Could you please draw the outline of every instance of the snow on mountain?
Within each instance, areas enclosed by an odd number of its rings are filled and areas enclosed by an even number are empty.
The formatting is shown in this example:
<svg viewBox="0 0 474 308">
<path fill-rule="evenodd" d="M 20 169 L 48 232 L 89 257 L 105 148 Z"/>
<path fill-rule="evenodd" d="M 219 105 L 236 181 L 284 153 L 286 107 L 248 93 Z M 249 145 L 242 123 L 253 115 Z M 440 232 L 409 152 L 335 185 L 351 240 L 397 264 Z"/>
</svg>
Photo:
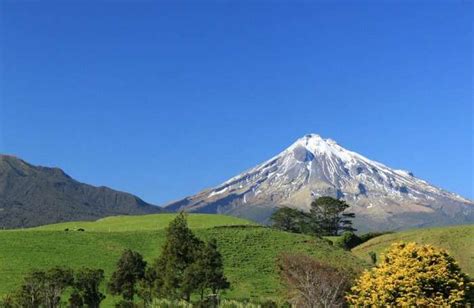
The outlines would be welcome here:
<svg viewBox="0 0 474 308">
<path fill-rule="evenodd" d="M 167 209 L 212 213 L 221 213 L 249 218 L 259 221 L 266 221 L 275 208 L 285 206 L 308 210 L 312 199 L 318 196 L 332 196 L 346 200 L 351 206 L 350 210 L 356 213 L 356 225 L 361 230 L 392 230 L 423 226 L 474 223 L 474 202 L 431 185 L 405 170 L 395 170 L 342 147 L 333 140 L 325 139 L 315 134 L 309 134 L 299 139 L 284 151 L 258 166 L 234 177 L 216 187 L 168 205 Z"/>
</svg>

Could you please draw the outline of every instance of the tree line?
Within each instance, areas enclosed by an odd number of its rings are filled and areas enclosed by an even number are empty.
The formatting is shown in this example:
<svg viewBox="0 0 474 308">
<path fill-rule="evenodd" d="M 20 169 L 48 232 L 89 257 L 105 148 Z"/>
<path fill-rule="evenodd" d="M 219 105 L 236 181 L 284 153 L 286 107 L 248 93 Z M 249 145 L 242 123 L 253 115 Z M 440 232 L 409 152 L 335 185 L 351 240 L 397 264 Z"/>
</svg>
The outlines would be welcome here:
<svg viewBox="0 0 474 308">
<path fill-rule="evenodd" d="M 280 208 L 272 214 L 271 219 L 273 227 L 289 232 L 315 234 L 321 236 L 336 236 L 343 232 L 352 232 L 357 231 L 352 224 L 352 220 L 356 214 L 345 211 L 350 207 L 345 201 L 326 196 L 317 198 L 311 203 L 309 212 L 305 212 L 297 209 L 286 207 Z"/>
<path fill-rule="evenodd" d="M 45 271 L 37 270 L 31 272 L 25 276 L 23 282 L 18 289 L 5 297 L 0 307 L 21 307 L 30 308 L 45 307 L 49 308 L 60 307 L 61 303 L 61 297 L 66 289 L 70 288 L 70 296 L 68 301 L 69 307 L 73 308 L 86 306 L 93 308 L 99 307 L 100 303 L 106 296 L 100 291 L 100 286 L 104 278 L 104 271 L 100 269 L 83 268 L 77 271 L 64 267 L 55 267 Z"/>
</svg>

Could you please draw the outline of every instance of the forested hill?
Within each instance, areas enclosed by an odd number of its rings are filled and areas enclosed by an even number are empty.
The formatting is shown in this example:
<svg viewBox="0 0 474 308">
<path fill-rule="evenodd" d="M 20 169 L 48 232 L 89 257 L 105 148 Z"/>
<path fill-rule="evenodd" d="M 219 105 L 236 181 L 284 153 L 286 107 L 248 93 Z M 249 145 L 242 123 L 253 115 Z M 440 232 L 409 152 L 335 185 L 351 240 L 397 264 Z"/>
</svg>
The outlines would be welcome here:
<svg viewBox="0 0 474 308">
<path fill-rule="evenodd" d="M 131 194 L 114 190 L 106 187 L 96 187 L 76 181 L 59 168 L 51 168 L 32 165 L 14 156 L 0 155 L 0 228 L 12 228 L 29 227 L 59 222 L 78 220 L 91 220 L 114 215 L 145 214 L 162 212 L 161 208 L 152 205 Z"/>
</svg>

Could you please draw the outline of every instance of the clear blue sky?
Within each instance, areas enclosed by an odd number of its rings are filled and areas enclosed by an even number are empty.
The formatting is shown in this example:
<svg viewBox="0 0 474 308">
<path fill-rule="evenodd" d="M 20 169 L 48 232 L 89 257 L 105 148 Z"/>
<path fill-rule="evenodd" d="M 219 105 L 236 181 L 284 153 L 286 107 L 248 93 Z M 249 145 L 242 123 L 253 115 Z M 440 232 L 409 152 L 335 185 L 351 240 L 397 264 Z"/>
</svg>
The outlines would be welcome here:
<svg viewBox="0 0 474 308">
<path fill-rule="evenodd" d="M 411 170 L 415 175 L 441 187 L 473 199 L 473 32 L 473 4 L 469 1 L 406 1 L 336 2 L 276 2 L 224 1 L 212 2 L 82 1 L 78 2 L 16 1 L 1 0 L 1 63 L 0 152 L 16 155 L 32 163 L 60 167 L 80 181 L 131 192 L 150 202 L 158 204 L 185 196 L 214 185 L 273 156 L 304 134 L 312 132 L 334 139 L 343 146 L 395 168 Z"/>
</svg>

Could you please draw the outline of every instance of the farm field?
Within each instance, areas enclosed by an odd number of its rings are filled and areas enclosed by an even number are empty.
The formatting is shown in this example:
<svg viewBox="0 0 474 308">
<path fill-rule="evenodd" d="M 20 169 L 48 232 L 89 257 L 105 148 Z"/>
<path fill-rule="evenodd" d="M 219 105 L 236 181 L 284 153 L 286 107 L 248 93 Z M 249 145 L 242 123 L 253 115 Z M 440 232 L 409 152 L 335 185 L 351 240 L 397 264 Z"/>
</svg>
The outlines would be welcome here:
<svg viewBox="0 0 474 308">
<path fill-rule="evenodd" d="M 20 283 L 23 275 L 33 269 L 44 269 L 59 265 L 77 268 L 84 266 L 104 269 L 108 280 L 122 251 L 127 248 L 140 252 L 148 262 L 152 262 L 159 254 L 165 239 L 165 228 L 176 214 L 155 214 L 157 215 L 112 217 L 93 222 L 70 222 L 29 229 L 0 231 L 0 297 L 12 290 Z M 224 294 L 224 298 L 241 299 L 247 298 L 257 301 L 268 299 L 279 300 L 282 294 L 275 264 L 278 255 L 283 252 L 303 252 L 327 263 L 353 271 L 358 271 L 367 266 L 365 262 L 350 253 L 329 245 L 326 241 L 309 236 L 284 232 L 254 225 L 246 220 L 220 215 L 190 214 L 187 219 L 190 226 L 202 240 L 215 238 L 224 259 L 225 273 L 232 285 L 231 289 Z M 107 293 L 107 298 L 103 303 L 106 308 L 114 305 L 115 299 Z M 83 228 L 84 232 L 75 230 Z"/>
<path fill-rule="evenodd" d="M 113 216 L 104 218 L 94 221 L 79 221 L 51 224 L 33 228 L 23 229 L 26 231 L 64 231 L 66 228 L 70 230 L 76 230 L 81 227 L 87 231 L 100 232 L 146 231 L 164 230 L 168 225 L 177 215 L 169 212 L 163 214 L 155 214 L 132 216 Z M 235 217 L 223 215 L 205 214 L 189 214 L 188 226 L 193 229 L 199 229 L 219 226 L 236 225 L 255 225 L 251 221 Z"/>
</svg>

